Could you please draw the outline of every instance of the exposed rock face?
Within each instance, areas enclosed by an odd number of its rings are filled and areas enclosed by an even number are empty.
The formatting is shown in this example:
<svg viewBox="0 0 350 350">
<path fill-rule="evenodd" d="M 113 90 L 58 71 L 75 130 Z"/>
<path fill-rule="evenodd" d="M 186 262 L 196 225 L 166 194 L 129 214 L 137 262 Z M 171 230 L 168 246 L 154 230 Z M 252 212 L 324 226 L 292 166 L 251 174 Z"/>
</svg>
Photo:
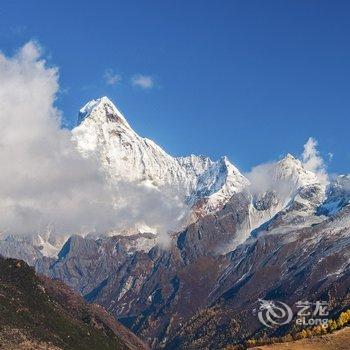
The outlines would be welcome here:
<svg viewBox="0 0 350 350">
<path fill-rule="evenodd" d="M 8 235 L 1 240 L 0 249 L 0 255 L 5 257 L 9 257 L 21 259 L 28 263 L 30 265 L 34 265 L 36 260 L 43 257 L 43 255 L 41 252 L 40 247 L 34 245 L 32 241 L 28 238 L 10 235 Z"/>
<path fill-rule="evenodd" d="M 292 305 L 299 299 L 318 300 L 329 300 L 333 313 L 350 304 L 349 294 L 350 282 L 350 206 L 345 206 L 333 216 L 317 215 L 324 198 L 324 188 L 318 184 L 312 184 L 298 189 L 287 206 L 258 228 L 241 244 L 237 244 L 240 232 L 248 230 L 252 209 L 252 195 L 247 191 L 233 197 L 216 215 L 205 216 L 172 237 L 172 246 L 165 251 L 156 246 L 148 252 L 122 252 L 118 238 L 95 241 L 73 238 L 81 243 L 70 244 L 61 251 L 59 260 L 48 266 L 46 273 L 53 277 L 59 277 L 82 293 L 86 299 L 100 304 L 154 347 L 193 349 L 218 348 L 261 332 L 262 327 L 253 312 L 259 298 L 282 300 Z M 262 210 L 266 210 L 275 202 L 268 199 Z"/>
</svg>

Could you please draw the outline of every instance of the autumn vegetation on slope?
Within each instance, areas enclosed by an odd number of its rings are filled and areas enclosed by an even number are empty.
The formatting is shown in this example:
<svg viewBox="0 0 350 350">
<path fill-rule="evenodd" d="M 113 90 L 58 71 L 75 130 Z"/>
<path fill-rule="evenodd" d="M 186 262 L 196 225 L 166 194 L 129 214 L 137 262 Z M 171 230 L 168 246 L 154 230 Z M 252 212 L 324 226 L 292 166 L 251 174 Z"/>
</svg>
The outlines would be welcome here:
<svg viewBox="0 0 350 350">
<path fill-rule="evenodd" d="M 48 278 L 37 276 L 34 270 L 21 260 L 0 258 L 0 347 L 7 349 L 22 349 L 26 348 L 45 349 L 105 350 L 146 349 L 141 341 L 113 319 L 102 307 L 87 304 L 83 299 L 61 282 L 53 281 Z"/>
<path fill-rule="evenodd" d="M 311 338 L 324 335 L 333 334 L 335 331 L 340 330 L 350 325 L 350 309 L 348 309 L 341 313 L 338 318 L 329 320 L 328 323 L 304 329 L 298 332 L 286 335 L 282 337 L 264 338 L 250 339 L 246 341 L 244 345 L 231 345 L 226 347 L 225 350 L 236 350 L 250 348 L 271 344 L 292 342 L 297 341 L 302 339 Z"/>
</svg>

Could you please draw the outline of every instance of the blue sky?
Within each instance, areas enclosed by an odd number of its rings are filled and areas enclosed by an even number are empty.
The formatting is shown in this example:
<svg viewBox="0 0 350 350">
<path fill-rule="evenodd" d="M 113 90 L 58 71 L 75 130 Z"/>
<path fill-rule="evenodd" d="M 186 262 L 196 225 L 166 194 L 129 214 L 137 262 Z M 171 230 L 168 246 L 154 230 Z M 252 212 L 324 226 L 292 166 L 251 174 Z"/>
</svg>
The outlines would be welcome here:
<svg viewBox="0 0 350 350">
<path fill-rule="evenodd" d="M 216 158 L 225 154 L 244 172 L 259 163 L 277 159 L 289 151 L 298 156 L 310 135 L 318 139 L 320 151 L 327 160 L 329 152 L 335 155 L 328 163 L 329 171 L 340 173 L 349 172 L 350 150 L 348 145 L 350 90 L 350 1 L 232 1 L 105 1 L 24 1 L 12 0 L 1 2 L 0 15 L 0 49 L 9 55 L 30 39 L 37 40 L 43 48 L 50 64 L 59 66 L 61 91 L 56 105 L 63 110 L 67 126 L 74 125 L 79 107 L 90 99 L 106 95 L 114 100 L 136 131 L 156 141 L 172 155 L 203 154 Z"/>
</svg>

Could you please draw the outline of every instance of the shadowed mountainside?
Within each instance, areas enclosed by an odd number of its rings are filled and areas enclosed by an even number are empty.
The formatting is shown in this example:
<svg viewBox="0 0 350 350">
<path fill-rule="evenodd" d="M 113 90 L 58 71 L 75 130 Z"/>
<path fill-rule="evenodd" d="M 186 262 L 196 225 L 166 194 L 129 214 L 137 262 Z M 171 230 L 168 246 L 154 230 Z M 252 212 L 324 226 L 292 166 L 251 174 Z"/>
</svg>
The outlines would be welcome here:
<svg viewBox="0 0 350 350">
<path fill-rule="evenodd" d="M 53 281 L 48 278 L 36 275 L 34 270 L 21 260 L 0 258 L 0 349 L 47 349 L 51 350 L 66 349 L 84 350 L 88 349 L 105 350 L 148 349 L 145 345 L 133 334 L 124 327 L 116 322 L 103 308 L 94 304 L 90 305 L 63 283 L 58 281 Z"/>
</svg>

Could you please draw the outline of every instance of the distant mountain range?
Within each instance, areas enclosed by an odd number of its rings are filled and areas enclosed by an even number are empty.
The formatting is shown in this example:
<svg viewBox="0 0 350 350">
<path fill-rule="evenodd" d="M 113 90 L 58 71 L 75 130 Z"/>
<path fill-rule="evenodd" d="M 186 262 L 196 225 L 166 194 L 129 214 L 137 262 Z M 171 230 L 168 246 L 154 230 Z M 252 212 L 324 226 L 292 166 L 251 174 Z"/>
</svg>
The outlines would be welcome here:
<svg viewBox="0 0 350 350">
<path fill-rule="evenodd" d="M 55 237 L 45 232 L 35 237 L 19 237 L 14 234 L 3 237 L 0 243 L 0 254 L 23 259 L 46 276 L 60 279 L 81 294 L 88 301 L 102 305 L 116 318 L 155 348 L 178 349 L 219 349 L 263 333 L 270 336 L 290 331 L 288 326 L 272 330 L 264 328 L 253 313 L 259 299 L 277 299 L 293 305 L 298 300 L 327 300 L 333 315 L 350 306 L 350 175 L 342 175 L 326 182 L 315 173 L 306 169 L 303 162 L 288 154 L 277 162 L 268 164 L 254 174 L 243 175 L 225 156 L 215 162 L 204 156 L 172 157 L 152 141 L 139 136 L 109 99 L 104 97 L 87 103 L 80 111 L 78 125 L 72 132 L 72 138 L 82 156 L 97 159 L 111 186 L 126 183 L 152 190 L 160 195 L 167 193 L 169 200 L 175 197 L 181 210 L 176 210 L 168 231 L 169 242 L 166 247 L 159 243 L 160 232 L 158 228 L 140 220 L 122 229 L 111 228 L 110 232 L 85 236 Z"/>
</svg>

